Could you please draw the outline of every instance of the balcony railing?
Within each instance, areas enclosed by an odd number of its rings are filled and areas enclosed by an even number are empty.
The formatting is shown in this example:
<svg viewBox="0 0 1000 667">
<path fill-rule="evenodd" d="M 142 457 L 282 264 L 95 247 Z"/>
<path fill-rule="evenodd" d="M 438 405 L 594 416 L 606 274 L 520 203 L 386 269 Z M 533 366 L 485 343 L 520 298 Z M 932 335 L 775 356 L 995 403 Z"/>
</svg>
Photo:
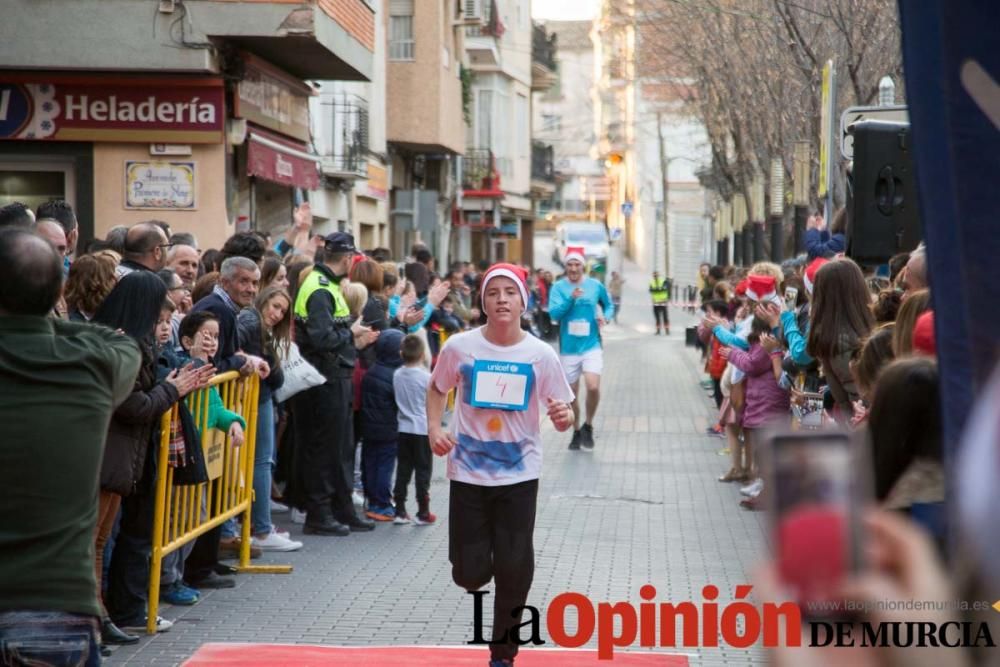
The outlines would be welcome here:
<svg viewBox="0 0 1000 667">
<path fill-rule="evenodd" d="M 332 124 L 331 133 L 330 151 L 323 162 L 330 165 L 334 173 L 352 174 L 364 177 L 367 173 L 367 159 L 369 152 L 369 110 L 367 100 L 356 95 L 344 93 L 335 96 L 326 104 L 332 111 L 331 118 Z"/>
<path fill-rule="evenodd" d="M 490 149 L 482 149 L 474 148 L 466 151 L 462 164 L 462 187 L 466 194 L 477 193 L 481 196 L 492 196 L 497 195 L 502 196 L 499 173 L 497 169 L 496 159 Z"/>
<path fill-rule="evenodd" d="M 505 31 L 505 27 L 501 21 L 499 11 L 495 0 L 464 0 L 466 17 L 470 19 L 481 19 L 482 24 L 466 26 L 466 37 L 490 37 L 501 38 Z"/>
<path fill-rule="evenodd" d="M 555 183 L 554 160 L 554 151 L 552 146 L 536 141 L 532 143 L 532 161 L 531 176 L 532 180 L 541 181 L 551 183 Z"/>
<path fill-rule="evenodd" d="M 532 60 L 554 72 L 557 68 L 556 60 L 557 44 L 557 34 L 548 34 L 543 26 L 534 23 L 532 37 Z"/>
</svg>

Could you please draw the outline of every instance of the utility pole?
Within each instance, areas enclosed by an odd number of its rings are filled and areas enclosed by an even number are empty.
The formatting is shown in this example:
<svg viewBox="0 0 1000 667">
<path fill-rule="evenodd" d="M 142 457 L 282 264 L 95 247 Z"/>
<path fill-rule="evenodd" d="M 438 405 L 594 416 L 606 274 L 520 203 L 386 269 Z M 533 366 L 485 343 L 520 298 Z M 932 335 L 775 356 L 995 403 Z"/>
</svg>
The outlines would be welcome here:
<svg viewBox="0 0 1000 667">
<path fill-rule="evenodd" d="M 659 151 L 659 156 L 662 184 L 662 194 L 663 202 L 662 206 L 663 232 L 664 279 L 669 279 L 671 275 L 669 251 L 670 247 L 669 234 L 669 190 L 668 161 L 666 156 L 662 125 L 662 111 L 656 113 Z"/>
</svg>

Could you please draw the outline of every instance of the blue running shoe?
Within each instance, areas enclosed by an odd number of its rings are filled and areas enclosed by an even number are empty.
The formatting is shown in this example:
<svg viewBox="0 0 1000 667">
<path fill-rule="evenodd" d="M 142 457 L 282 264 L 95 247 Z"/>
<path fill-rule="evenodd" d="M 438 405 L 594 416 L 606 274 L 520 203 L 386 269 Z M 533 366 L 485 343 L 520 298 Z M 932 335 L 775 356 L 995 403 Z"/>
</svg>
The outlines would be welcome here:
<svg viewBox="0 0 1000 667">
<path fill-rule="evenodd" d="M 200 593 L 196 590 L 177 582 L 161 589 L 160 596 L 161 602 L 166 602 L 175 605 L 179 605 L 188 606 L 196 604 L 200 599 Z"/>
</svg>

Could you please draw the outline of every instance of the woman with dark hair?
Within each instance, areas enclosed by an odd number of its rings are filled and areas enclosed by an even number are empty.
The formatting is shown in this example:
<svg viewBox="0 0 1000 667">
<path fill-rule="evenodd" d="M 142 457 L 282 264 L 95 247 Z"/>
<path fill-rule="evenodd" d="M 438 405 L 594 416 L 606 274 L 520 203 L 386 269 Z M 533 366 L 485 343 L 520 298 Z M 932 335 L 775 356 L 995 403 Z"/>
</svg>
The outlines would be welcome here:
<svg viewBox="0 0 1000 667">
<path fill-rule="evenodd" d="M 69 321 L 89 321 L 116 284 L 115 263 L 110 257 L 83 255 L 72 263 L 65 285 L 64 292 Z"/>
<path fill-rule="evenodd" d="M 860 396 L 850 371 L 850 360 L 874 327 L 874 318 L 870 309 L 871 297 L 860 268 L 850 259 L 838 259 L 825 264 L 816 271 L 810 314 L 810 324 L 807 347 L 808 354 L 819 361 L 834 401 L 840 412 L 840 420 L 847 420 L 853 413 L 853 404 Z"/>
<path fill-rule="evenodd" d="M 882 370 L 875 387 L 869 419 L 874 469 L 875 498 L 886 508 L 905 511 L 939 538 L 944 536 L 942 521 L 945 485 L 942 461 L 940 395 L 938 370 L 935 360 L 922 357 L 896 360 Z"/>
<path fill-rule="evenodd" d="M 303 543 L 289 539 L 288 535 L 277 531 L 271 521 L 272 460 L 274 455 L 276 426 L 273 393 L 282 386 L 284 379 L 280 361 L 287 356 L 291 340 L 292 303 L 288 292 L 273 284 L 258 295 L 253 308 L 244 308 L 237 317 L 237 328 L 240 348 L 245 352 L 263 358 L 270 365 L 271 373 L 261 382 L 258 407 L 257 435 L 254 460 L 254 499 L 251 510 L 252 544 L 266 551 L 293 551 L 301 548 Z M 233 522 L 224 527 L 223 540 L 237 540 Z"/>
<path fill-rule="evenodd" d="M 273 285 L 284 290 L 288 290 L 289 282 L 287 276 L 287 268 L 280 257 L 265 256 L 261 268 L 261 273 L 260 290 L 263 291 L 268 287 Z"/>
<path fill-rule="evenodd" d="M 220 273 L 216 270 L 199 277 L 191 293 L 191 297 L 192 303 L 196 303 L 206 296 L 212 293 L 213 289 L 218 283 L 220 279 Z"/>
<path fill-rule="evenodd" d="M 211 368 L 199 370 L 188 368 L 172 371 L 162 383 L 157 381 L 154 331 L 168 291 L 163 281 L 153 272 L 137 271 L 123 276 L 95 313 L 92 321 L 123 332 L 138 342 L 142 355 L 142 364 L 132 393 L 113 413 L 109 424 L 101 473 L 98 521 L 95 532 L 95 565 L 100 592 L 103 568 L 103 551 L 121 505 L 122 512 L 121 526 L 109 572 L 108 605 L 111 615 L 105 614 L 102 620 L 102 642 L 107 643 L 133 643 L 139 639 L 120 630 L 145 628 L 148 555 L 151 526 L 150 493 L 155 475 L 155 456 L 150 452 L 159 419 L 180 398 L 205 384 L 211 376 Z M 157 628 L 164 631 L 172 624 L 157 618 Z"/>
<path fill-rule="evenodd" d="M 219 250 L 214 249 L 210 249 L 203 252 L 201 256 L 200 267 L 200 275 L 203 275 L 219 271 L 224 258 Z"/>
</svg>

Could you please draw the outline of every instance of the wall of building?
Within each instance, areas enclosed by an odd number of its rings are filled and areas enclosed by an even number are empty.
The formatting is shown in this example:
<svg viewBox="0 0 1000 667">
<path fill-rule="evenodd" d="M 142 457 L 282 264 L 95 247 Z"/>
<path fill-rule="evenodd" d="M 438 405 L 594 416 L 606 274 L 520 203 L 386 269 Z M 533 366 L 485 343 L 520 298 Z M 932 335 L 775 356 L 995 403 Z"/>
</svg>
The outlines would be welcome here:
<svg viewBox="0 0 1000 667">
<path fill-rule="evenodd" d="M 165 158 L 150 156 L 149 144 L 94 143 L 94 203 L 95 237 L 103 238 L 112 227 L 154 219 L 162 220 L 170 224 L 173 231 L 195 233 L 202 248 L 220 247 L 224 240 L 233 233 L 234 227 L 227 218 L 225 180 L 221 175 L 226 173 L 226 156 L 223 144 L 192 145 L 192 156 Z M 195 210 L 130 210 L 125 207 L 125 161 L 152 161 L 164 159 L 181 162 L 193 162 L 195 166 Z"/>
</svg>

